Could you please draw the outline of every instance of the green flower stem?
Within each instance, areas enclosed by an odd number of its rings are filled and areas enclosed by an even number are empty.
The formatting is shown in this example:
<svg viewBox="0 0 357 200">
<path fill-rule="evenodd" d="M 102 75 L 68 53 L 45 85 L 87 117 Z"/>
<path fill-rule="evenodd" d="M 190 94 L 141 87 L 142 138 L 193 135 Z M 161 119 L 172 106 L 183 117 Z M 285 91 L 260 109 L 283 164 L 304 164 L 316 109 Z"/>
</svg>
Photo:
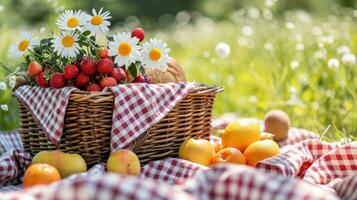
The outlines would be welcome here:
<svg viewBox="0 0 357 200">
<path fill-rule="evenodd" d="M 31 49 L 29 49 L 30 52 L 37 56 L 42 57 L 43 55 L 37 53 Z"/>
<path fill-rule="evenodd" d="M 17 74 L 20 69 L 20 67 L 18 67 L 15 69 L 16 70 L 12 72 L 12 71 L 7 68 L 1 63 L 0 64 L 0 65 L 4 67 L 6 69 L 10 71 L 11 73 L 5 77 L 2 81 L 9 79 L 10 77 Z"/>
<path fill-rule="evenodd" d="M 6 70 L 11 73 L 12 71 L 8 68 L 2 63 L 0 61 L 0 66 L 4 68 Z"/>
</svg>

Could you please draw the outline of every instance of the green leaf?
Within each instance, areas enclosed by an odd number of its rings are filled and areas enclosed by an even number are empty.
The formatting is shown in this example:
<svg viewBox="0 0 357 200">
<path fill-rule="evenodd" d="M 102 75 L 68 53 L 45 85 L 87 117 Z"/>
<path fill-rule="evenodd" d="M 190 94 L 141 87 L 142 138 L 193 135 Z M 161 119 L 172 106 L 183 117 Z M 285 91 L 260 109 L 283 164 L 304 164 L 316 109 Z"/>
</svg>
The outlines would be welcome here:
<svg viewBox="0 0 357 200">
<path fill-rule="evenodd" d="M 25 57 L 26 62 L 29 64 L 31 61 L 29 56 L 27 54 Z"/>
<path fill-rule="evenodd" d="M 86 31 L 81 34 L 85 36 L 86 36 L 90 35 L 90 31 Z"/>
<path fill-rule="evenodd" d="M 138 77 L 137 76 L 138 71 L 136 65 L 135 64 L 131 64 L 128 69 L 129 73 L 134 77 Z"/>
<path fill-rule="evenodd" d="M 146 75 L 146 72 L 143 66 L 141 64 L 139 67 L 140 74 L 145 75 Z"/>
</svg>

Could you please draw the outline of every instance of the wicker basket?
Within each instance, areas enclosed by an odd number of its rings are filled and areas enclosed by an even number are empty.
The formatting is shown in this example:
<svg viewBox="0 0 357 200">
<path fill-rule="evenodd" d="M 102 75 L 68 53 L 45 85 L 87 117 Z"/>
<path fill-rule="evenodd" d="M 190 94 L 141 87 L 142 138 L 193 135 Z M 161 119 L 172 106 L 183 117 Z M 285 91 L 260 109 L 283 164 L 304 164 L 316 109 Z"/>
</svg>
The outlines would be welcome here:
<svg viewBox="0 0 357 200">
<path fill-rule="evenodd" d="M 57 147 L 46 139 L 44 132 L 37 125 L 28 110 L 20 103 L 20 130 L 25 150 L 29 152 L 33 155 L 44 150 L 52 150 L 59 149 L 65 152 L 74 153 L 79 153 L 86 161 L 89 166 L 101 162 L 106 162 L 110 152 L 110 136 L 112 121 L 112 116 L 114 97 L 111 92 L 91 93 L 80 91 L 76 91 L 71 94 L 66 112 L 63 132 L 59 147 Z M 177 156 L 180 144 L 188 137 L 203 138 L 208 139 L 211 131 L 211 113 L 215 95 L 224 88 L 197 84 L 194 89 L 169 112 L 160 122 L 156 124 L 138 138 L 131 147 L 131 148 L 138 156 L 142 165 L 154 160 Z"/>
</svg>

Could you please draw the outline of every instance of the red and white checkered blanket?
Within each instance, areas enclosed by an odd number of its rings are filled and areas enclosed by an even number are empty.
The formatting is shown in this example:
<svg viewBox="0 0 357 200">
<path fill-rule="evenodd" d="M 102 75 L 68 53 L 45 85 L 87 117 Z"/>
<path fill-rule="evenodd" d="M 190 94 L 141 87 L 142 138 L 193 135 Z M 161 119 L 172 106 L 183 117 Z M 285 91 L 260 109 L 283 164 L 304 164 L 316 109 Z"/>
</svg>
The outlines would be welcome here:
<svg viewBox="0 0 357 200">
<path fill-rule="evenodd" d="M 138 137 L 153 125 L 159 121 L 180 101 L 186 96 L 196 83 L 177 83 L 155 84 L 147 84 L 137 83 L 135 84 L 126 84 L 113 87 L 111 89 L 115 97 L 113 117 L 111 143 L 111 150 L 113 151 L 128 146 Z M 55 144 L 59 145 L 62 134 L 64 123 L 64 117 L 70 95 L 76 88 L 63 88 L 59 89 L 28 86 L 22 86 L 15 91 L 15 95 L 31 113 L 39 126 L 45 133 L 47 138 Z"/>
<path fill-rule="evenodd" d="M 243 165 L 237 165 L 223 164 L 209 168 L 184 160 L 173 158 L 152 162 L 143 167 L 141 174 L 137 177 L 133 176 L 121 176 L 116 174 L 106 173 L 104 165 L 100 164 L 93 167 L 86 173 L 73 175 L 59 182 L 46 186 L 39 186 L 23 190 L 21 185 L 14 185 L 14 179 L 18 181 L 31 158 L 21 149 L 13 150 L 22 146 L 21 141 L 8 138 L 19 138 L 18 132 L 6 133 L 0 133 L 0 147 L 7 147 L 1 148 L 0 167 L 0 194 L 1 199 L 35 198 L 40 199 L 253 199 L 318 199 L 322 200 L 337 199 L 343 199 L 348 200 L 357 199 L 357 142 L 346 144 L 329 143 L 316 139 L 317 135 L 306 130 L 293 128 L 289 133 L 289 138 L 284 142 L 279 143 L 283 153 L 277 156 L 262 161 L 254 168 Z M 211 142 L 218 142 L 220 138 L 212 137 Z"/>
</svg>

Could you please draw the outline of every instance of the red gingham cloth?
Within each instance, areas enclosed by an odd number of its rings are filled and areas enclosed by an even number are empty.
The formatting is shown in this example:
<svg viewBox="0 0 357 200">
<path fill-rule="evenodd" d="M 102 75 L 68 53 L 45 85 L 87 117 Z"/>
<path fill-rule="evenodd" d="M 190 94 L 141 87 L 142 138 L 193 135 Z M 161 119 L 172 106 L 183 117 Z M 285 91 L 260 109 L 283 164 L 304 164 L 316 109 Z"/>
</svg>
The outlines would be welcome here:
<svg viewBox="0 0 357 200">
<path fill-rule="evenodd" d="M 0 186 L 17 183 L 20 182 L 16 179 L 21 176 L 27 167 L 31 162 L 31 158 L 30 154 L 21 150 L 20 150 L 13 149 L 8 151 L 1 155 L 0 160 Z"/>
<path fill-rule="evenodd" d="M 25 85 L 27 86 L 22 86 L 17 89 L 14 94 L 17 98 L 31 113 L 39 127 L 45 132 L 47 138 L 52 142 L 57 145 L 59 144 L 62 134 L 64 123 L 64 119 L 65 113 L 70 95 L 72 91 L 76 90 L 76 88 L 69 87 L 58 89 L 51 88 L 47 88 Z"/>
<path fill-rule="evenodd" d="M 0 156 L 8 150 L 13 149 L 21 150 L 23 149 L 23 145 L 21 139 L 21 137 L 17 130 L 16 131 L 2 132 L 0 132 Z"/>
<path fill-rule="evenodd" d="M 131 144 L 134 140 L 148 129 L 154 124 L 160 121 L 177 103 L 183 99 L 194 86 L 194 83 L 177 83 L 155 84 L 149 84 L 138 83 L 132 84 L 119 85 L 111 88 L 111 90 L 115 96 L 111 141 L 111 151 L 113 151 L 126 147 Z"/>
<path fill-rule="evenodd" d="M 319 199 L 323 200 L 334 199 L 343 199 L 348 200 L 357 199 L 357 141 L 345 145 L 329 143 L 314 139 L 309 139 L 297 143 L 280 155 L 261 161 L 255 169 L 244 165 L 234 165 L 224 164 L 209 168 L 184 160 L 171 158 L 150 163 L 142 168 L 141 174 L 137 177 L 128 177 L 105 173 L 104 165 L 96 165 L 86 173 L 76 174 L 59 182 L 46 186 L 33 187 L 27 190 L 20 190 L 21 186 L 14 188 L 7 186 L 0 189 L 4 193 L 0 193 L 0 197 L 14 199 L 21 197 L 41 199 L 114 199 L 118 198 L 125 199 L 308 199 Z M 18 191 L 12 192 L 4 192 L 14 189 Z M 297 130 L 294 134 L 302 133 Z M 11 153 L 1 157 L 8 157 Z M 19 165 L 26 167 L 26 163 Z M 24 171 L 24 167 L 18 170 Z"/>
<path fill-rule="evenodd" d="M 194 86 L 195 83 L 178 83 L 156 84 L 147 84 L 138 83 L 121 85 L 110 88 L 115 97 L 111 138 L 111 150 L 114 151 L 128 146 L 139 136 L 153 125 L 161 120 L 177 103 L 183 99 Z M 22 86 L 15 91 L 15 95 L 24 105 L 29 110 L 39 126 L 45 133 L 47 138 L 55 144 L 59 145 L 63 129 L 65 112 L 71 92 L 76 88 L 64 88 L 58 89 L 27 86 Z"/>
</svg>

